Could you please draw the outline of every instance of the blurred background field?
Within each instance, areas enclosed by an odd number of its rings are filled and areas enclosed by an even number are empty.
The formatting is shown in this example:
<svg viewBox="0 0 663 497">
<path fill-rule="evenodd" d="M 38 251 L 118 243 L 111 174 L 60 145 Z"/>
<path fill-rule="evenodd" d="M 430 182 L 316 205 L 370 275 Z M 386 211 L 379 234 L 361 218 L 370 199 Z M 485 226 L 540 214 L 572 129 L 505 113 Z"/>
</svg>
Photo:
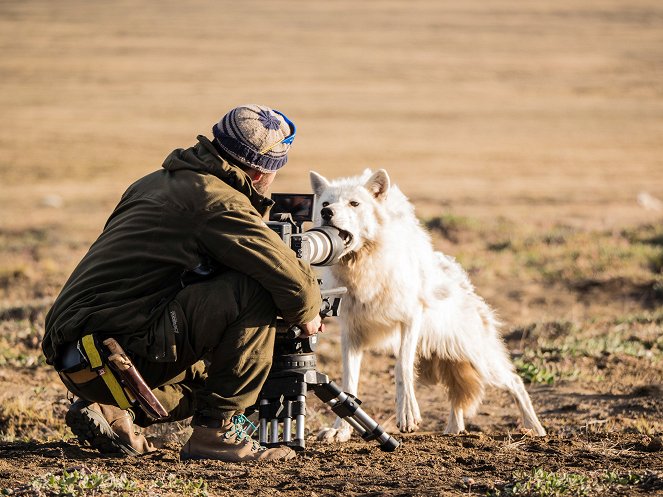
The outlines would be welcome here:
<svg viewBox="0 0 663 497">
<path fill-rule="evenodd" d="M 65 391 L 38 355 L 44 314 L 76 263 L 94 240 L 125 187 L 141 176 L 158 168 L 171 149 L 190 146 L 229 109 L 241 103 L 260 102 L 285 112 L 298 126 L 288 166 L 278 175 L 274 191 L 309 191 L 308 170 L 332 177 L 383 167 L 415 204 L 437 247 L 459 258 L 480 292 L 504 320 L 504 332 L 522 375 L 532 383 L 532 396 L 553 439 L 571 440 L 566 459 L 556 462 L 559 471 L 585 471 L 577 453 L 597 451 L 600 469 L 636 467 L 644 492 L 649 463 L 612 459 L 600 447 L 649 447 L 662 430 L 663 180 L 663 5 L 653 0 L 589 0 L 584 2 L 440 1 L 301 2 L 119 1 L 2 1 L 0 10 L 0 290 L 0 437 L 13 452 L 8 463 L 21 465 L 31 457 L 45 467 L 57 466 L 38 444 L 70 436 L 62 423 Z M 362 387 L 367 403 L 394 430 L 391 358 L 377 354 L 368 357 Z M 516 429 L 511 401 L 492 392 L 471 430 L 490 435 Z M 445 395 L 424 389 L 421 393 L 425 430 L 441 430 L 446 420 Z M 337 330 L 332 330 L 319 355 L 325 369 L 340 378 Z M 514 482 L 514 467 L 503 461 L 484 473 L 467 463 L 471 475 L 488 481 Z M 42 471 L 29 464 L 15 475 L 0 457 L 0 479 L 14 484 Z M 428 476 L 430 489 L 459 490 L 458 476 Z M 332 420 L 319 406 L 311 415 L 312 430 Z M 454 453 L 453 442 L 438 438 L 421 442 Z M 524 442 L 521 467 L 536 466 Z M 368 481 L 345 490 L 380 489 L 378 482 Z M 660 450 L 646 455 L 661 464 Z M 345 457 L 331 448 L 326 457 Z M 406 462 L 419 456 L 405 451 Z"/>
</svg>

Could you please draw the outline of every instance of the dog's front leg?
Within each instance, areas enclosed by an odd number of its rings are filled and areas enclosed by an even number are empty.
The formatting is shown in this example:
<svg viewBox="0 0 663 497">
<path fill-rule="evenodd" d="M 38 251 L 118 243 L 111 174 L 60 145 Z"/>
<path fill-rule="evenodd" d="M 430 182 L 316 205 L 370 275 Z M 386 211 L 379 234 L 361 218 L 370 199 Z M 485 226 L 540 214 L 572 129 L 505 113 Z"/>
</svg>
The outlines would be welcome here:
<svg viewBox="0 0 663 497">
<path fill-rule="evenodd" d="M 410 323 L 403 324 L 401 330 L 401 341 L 399 354 L 396 361 L 395 374 L 397 400 L 397 424 L 401 432 L 411 432 L 416 431 L 421 420 L 420 412 L 414 390 L 414 365 L 422 318 L 422 312 L 418 312 Z"/>
<path fill-rule="evenodd" d="M 347 333 L 342 333 L 343 376 L 342 380 L 343 390 L 352 395 L 356 396 L 358 392 L 359 377 L 363 352 L 351 346 L 347 337 Z M 338 416 L 332 428 L 323 428 L 318 435 L 318 440 L 333 442 L 333 441 L 342 442 L 349 440 L 352 433 L 352 427 L 345 421 Z"/>
</svg>

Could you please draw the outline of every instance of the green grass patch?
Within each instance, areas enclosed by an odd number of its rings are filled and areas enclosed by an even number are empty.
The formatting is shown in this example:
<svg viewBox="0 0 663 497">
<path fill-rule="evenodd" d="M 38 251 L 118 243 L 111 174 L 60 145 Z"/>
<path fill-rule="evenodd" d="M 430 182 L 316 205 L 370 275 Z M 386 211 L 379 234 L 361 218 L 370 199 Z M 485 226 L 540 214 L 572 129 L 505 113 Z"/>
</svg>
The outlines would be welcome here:
<svg viewBox="0 0 663 497">
<path fill-rule="evenodd" d="M 23 353 L 11 348 L 4 347 L 0 345 L 0 367 L 4 367 L 9 366 L 15 368 L 32 368 L 46 365 L 46 359 L 40 352 L 30 353 Z"/>
<path fill-rule="evenodd" d="M 69 497 L 104 495 L 111 496 L 126 496 L 155 495 L 163 492 L 192 497 L 204 497 L 208 496 L 207 485 L 203 479 L 189 480 L 181 478 L 174 474 L 166 474 L 162 478 L 146 480 L 139 480 L 130 478 L 124 473 L 117 475 L 111 472 L 100 472 L 82 468 L 83 469 L 66 470 L 59 474 L 48 473 L 33 479 L 29 484 L 16 489 L 5 488 L 0 491 L 0 495 L 41 495 Z"/>
<path fill-rule="evenodd" d="M 573 473 L 549 471 L 542 468 L 535 468 L 528 472 L 514 472 L 514 480 L 501 488 L 492 490 L 487 494 L 492 497 L 515 497 L 519 496 L 526 497 L 580 497 L 597 495 L 601 493 L 609 493 L 611 488 L 622 486 L 629 486 L 644 485 L 650 478 L 633 473 L 620 473 L 613 471 L 604 471 L 588 475 Z"/>
<path fill-rule="evenodd" d="M 560 281 L 569 284 L 587 281 L 603 281 L 618 279 L 630 279 L 635 281 L 648 280 L 652 278 L 653 262 L 660 257 L 661 249 L 653 246 L 628 242 L 623 238 L 604 233 L 589 232 L 575 234 L 562 243 L 551 244 L 546 236 L 525 240 L 521 247 L 515 247 L 523 265 L 539 273 L 547 283 Z"/>
<path fill-rule="evenodd" d="M 656 337 L 642 337 L 634 336 L 630 330 L 613 330 L 608 331 L 601 335 L 585 337 L 581 337 L 570 335 L 563 338 L 543 344 L 543 348 L 550 350 L 557 350 L 559 354 L 572 357 L 583 356 L 597 358 L 605 355 L 620 354 L 641 358 L 647 358 L 659 361 L 663 355 L 663 334 Z"/>
<path fill-rule="evenodd" d="M 647 311 L 628 314 L 615 319 L 614 323 L 617 324 L 640 325 L 663 325 L 663 306 L 653 311 Z"/>
<path fill-rule="evenodd" d="M 18 320 L 10 319 L 0 321 L 0 367 L 31 368 L 45 365 L 45 359 L 41 352 L 40 346 L 41 338 L 43 335 L 43 326 L 41 322 L 34 322 L 30 319 L 22 319 Z M 40 321 L 44 318 L 41 313 L 36 313 L 35 319 Z"/>
<path fill-rule="evenodd" d="M 514 473 L 515 481 L 507 485 L 502 489 L 488 495 L 498 497 L 517 496 L 538 497 L 581 496 L 590 496 L 593 489 L 592 482 L 585 476 L 573 473 L 557 472 L 547 471 L 541 468 L 535 468 L 530 473 L 520 472 Z"/>
<path fill-rule="evenodd" d="M 642 476 L 630 472 L 626 473 L 618 473 L 614 471 L 609 471 L 602 477 L 602 481 L 610 485 L 635 485 L 640 484 L 643 480 Z"/>
<path fill-rule="evenodd" d="M 525 351 L 523 357 L 515 361 L 521 361 L 523 379 L 537 374 L 533 367 L 557 374 L 561 372 L 556 369 L 557 364 L 566 358 L 583 357 L 598 358 L 607 355 L 618 354 L 650 359 L 656 361 L 663 359 L 663 335 L 660 331 L 663 320 L 663 308 L 652 311 L 644 311 L 611 319 L 598 319 L 585 322 L 581 324 L 563 320 L 536 322 L 516 328 L 511 332 L 510 338 L 521 339 Z M 534 367 L 527 365 L 530 362 Z"/>
<path fill-rule="evenodd" d="M 663 272 L 663 246 L 657 241 L 663 238 L 663 227 L 641 226 L 628 231 L 617 232 L 605 231 L 581 231 L 561 224 L 541 233 L 525 233 L 517 229 L 506 237 L 504 233 L 485 233 L 486 238 L 494 240 L 488 242 L 487 249 L 494 251 L 509 251 L 515 256 L 514 262 L 523 270 L 547 283 L 561 283 L 572 286 L 581 285 L 587 282 L 631 281 L 635 284 L 647 284 L 653 287 Z"/>
<path fill-rule="evenodd" d="M 530 362 L 528 362 L 522 359 L 517 359 L 514 363 L 518 373 L 525 382 L 533 384 L 545 384 L 552 385 L 555 381 L 555 375 L 551 372 Z"/>
</svg>

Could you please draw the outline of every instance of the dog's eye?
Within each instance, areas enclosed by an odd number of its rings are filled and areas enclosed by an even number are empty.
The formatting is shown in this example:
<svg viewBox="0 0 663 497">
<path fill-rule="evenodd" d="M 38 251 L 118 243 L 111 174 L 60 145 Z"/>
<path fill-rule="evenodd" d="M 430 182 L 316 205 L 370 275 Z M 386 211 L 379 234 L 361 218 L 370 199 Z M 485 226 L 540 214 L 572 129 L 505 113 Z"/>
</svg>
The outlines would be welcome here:
<svg viewBox="0 0 663 497">
<path fill-rule="evenodd" d="M 329 202 L 323 202 L 322 205 L 322 207 L 327 207 L 329 204 Z"/>
<path fill-rule="evenodd" d="M 353 207 L 356 207 L 360 205 L 359 202 L 355 201 L 350 201 L 350 205 Z"/>
</svg>

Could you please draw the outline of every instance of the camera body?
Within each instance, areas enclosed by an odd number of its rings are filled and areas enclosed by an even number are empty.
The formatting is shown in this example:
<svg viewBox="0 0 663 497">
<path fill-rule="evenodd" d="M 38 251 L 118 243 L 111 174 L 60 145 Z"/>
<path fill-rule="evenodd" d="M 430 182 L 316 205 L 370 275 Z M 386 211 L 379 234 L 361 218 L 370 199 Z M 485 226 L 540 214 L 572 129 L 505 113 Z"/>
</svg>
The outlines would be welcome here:
<svg viewBox="0 0 663 497">
<path fill-rule="evenodd" d="M 274 193 L 271 197 L 274 202 L 267 225 L 280 236 L 284 243 L 292 248 L 297 257 L 314 266 L 327 266 L 336 264 L 341 257 L 345 247 L 343 239 L 339 236 L 339 232 L 336 228 L 328 226 L 316 227 L 306 231 L 302 231 L 302 224 L 313 220 L 316 199 L 314 194 L 296 194 Z"/>
</svg>

